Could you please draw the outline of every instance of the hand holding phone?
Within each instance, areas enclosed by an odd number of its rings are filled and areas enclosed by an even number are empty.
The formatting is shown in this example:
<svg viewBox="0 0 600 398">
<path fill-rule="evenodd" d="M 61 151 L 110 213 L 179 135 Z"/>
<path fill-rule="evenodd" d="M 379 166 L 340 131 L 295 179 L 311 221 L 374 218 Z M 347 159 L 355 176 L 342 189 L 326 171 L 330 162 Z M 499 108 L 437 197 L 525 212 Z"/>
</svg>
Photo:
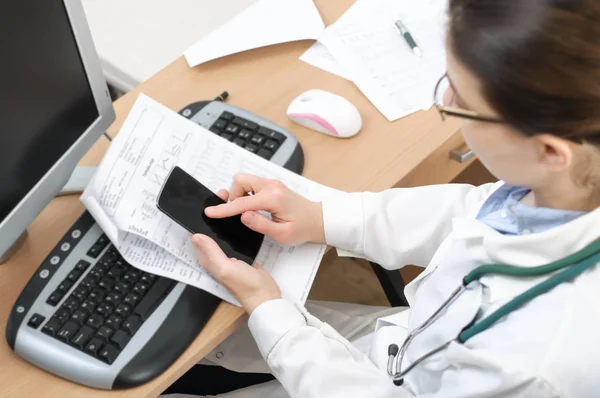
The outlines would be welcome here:
<svg viewBox="0 0 600 398">
<path fill-rule="evenodd" d="M 164 184 L 158 196 L 157 207 L 165 214 L 193 234 L 198 233 L 206 235 L 215 240 L 228 257 L 234 257 L 249 264 L 253 263 L 259 251 L 265 236 L 252 230 L 242 224 L 240 215 L 218 219 L 207 217 L 204 212 L 205 207 L 226 203 L 224 201 L 177 165 L 171 171 Z"/>
</svg>

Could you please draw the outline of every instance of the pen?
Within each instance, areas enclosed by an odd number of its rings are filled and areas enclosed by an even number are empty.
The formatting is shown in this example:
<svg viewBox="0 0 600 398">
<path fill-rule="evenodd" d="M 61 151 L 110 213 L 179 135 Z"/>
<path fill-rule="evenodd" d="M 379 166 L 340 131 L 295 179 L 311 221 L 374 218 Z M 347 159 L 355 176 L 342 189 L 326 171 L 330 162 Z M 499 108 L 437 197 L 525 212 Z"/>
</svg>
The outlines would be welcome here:
<svg viewBox="0 0 600 398">
<path fill-rule="evenodd" d="M 403 37 L 407 43 L 410 47 L 413 53 L 419 57 L 422 57 L 422 52 L 415 41 L 410 33 L 406 28 L 404 24 L 399 20 L 395 21 L 395 25 L 399 32 Z"/>
<path fill-rule="evenodd" d="M 229 95 L 230 94 L 226 91 L 225 91 L 222 93 L 213 100 L 214 101 L 222 101 L 226 100 Z"/>
</svg>

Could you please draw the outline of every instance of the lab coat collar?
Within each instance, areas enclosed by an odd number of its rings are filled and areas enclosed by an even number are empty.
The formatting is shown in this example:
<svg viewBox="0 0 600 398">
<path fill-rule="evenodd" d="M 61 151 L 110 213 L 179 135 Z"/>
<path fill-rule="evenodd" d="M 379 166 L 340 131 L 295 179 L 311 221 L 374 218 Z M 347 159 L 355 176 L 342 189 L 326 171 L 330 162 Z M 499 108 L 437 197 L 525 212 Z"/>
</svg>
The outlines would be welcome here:
<svg viewBox="0 0 600 398">
<path fill-rule="evenodd" d="M 501 234 L 483 223 L 473 218 L 453 218 L 453 227 L 456 238 L 479 241 L 489 256 L 491 262 L 526 267 L 537 266 L 563 258 L 584 248 L 600 237 L 600 207 L 589 213 L 561 226 L 543 232 L 526 235 L 513 236 Z"/>
</svg>

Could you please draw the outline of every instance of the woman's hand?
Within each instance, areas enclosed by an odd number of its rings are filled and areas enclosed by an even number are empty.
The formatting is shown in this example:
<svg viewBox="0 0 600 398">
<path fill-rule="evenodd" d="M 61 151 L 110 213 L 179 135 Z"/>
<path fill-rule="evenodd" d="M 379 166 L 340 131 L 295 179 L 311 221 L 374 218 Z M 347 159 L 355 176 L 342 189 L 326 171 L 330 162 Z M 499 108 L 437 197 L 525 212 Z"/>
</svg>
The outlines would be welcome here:
<svg viewBox="0 0 600 398">
<path fill-rule="evenodd" d="M 279 288 L 272 276 L 263 270 L 261 266 L 257 264 L 251 266 L 239 260 L 227 257 L 214 240 L 205 235 L 196 234 L 192 236 L 192 241 L 197 251 L 200 263 L 209 273 L 231 292 L 234 297 L 239 301 L 248 314 L 251 314 L 258 306 L 267 301 L 275 299 L 281 298 L 281 293 Z"/>
<path fill-rule="evenodd" d="M 308 241 L 320 243 L 325 243 L 325 238 L 321 203 L 311 201 L 293 192 L 281 182 L 247 174 L 237 174 L 229 192 L 222 190 L 217 194 L 223 199 L 229 203 L 205 208 L 205 214 L 210 218 L 222 218 L 242 214 L 241 220 L 246 226 L 255 231 L 266 235 L 278 242 L 289 245 L 298 245 Z M 271 213 L 272 219 L 266 217 L 257 212 L 263 210 Z"/>
</svg>

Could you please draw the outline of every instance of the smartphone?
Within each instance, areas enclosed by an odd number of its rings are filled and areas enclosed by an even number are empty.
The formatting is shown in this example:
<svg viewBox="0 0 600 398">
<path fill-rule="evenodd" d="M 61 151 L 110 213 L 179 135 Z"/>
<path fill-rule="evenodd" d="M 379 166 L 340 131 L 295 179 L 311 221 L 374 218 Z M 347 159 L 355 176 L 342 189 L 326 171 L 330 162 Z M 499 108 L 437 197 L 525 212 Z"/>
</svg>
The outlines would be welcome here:
<svg viewBox="0 0 600 398">
<path fill-rule="evenodd" d="M 241 215 L 218 219 L 208 218 L 203 211 L 207 207 L 226 203 L 210 190 L 178 166 L 174 166 L 162 187 L 158 197 L 157 204 L 158 209 L 193 234 L 200 233 L 213 238 L 228 257 L 234 257 L 252 265 L 264 240 L 264 235 L 251 230 L 241 222 Z"/>
</svg>

